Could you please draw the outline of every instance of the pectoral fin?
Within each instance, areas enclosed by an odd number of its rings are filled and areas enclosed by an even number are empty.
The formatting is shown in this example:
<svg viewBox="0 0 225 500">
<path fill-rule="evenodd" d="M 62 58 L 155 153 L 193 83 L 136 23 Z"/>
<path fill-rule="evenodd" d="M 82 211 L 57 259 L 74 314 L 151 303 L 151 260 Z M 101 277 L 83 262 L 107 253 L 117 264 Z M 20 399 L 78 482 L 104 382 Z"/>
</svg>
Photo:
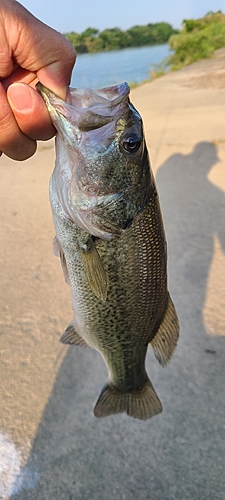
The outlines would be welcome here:
<svg viewBox="0 0 225 500">
<path fill-rule="evenodd" d="M 101 259 L 91 238 L 90 237 L 87 244 L 85 249 L 83 248 L 81 249 L 82 253 L 82 259 L 88 282 L 95 296 L 99 298 L 104 301 L 107 299 L 108 283 L 108 277 L 106 272 L 103 266 Z"/>
<path fill-rule="evenodd" d="M 67 266 L 65 257 L 63 251 L 59 242 L 56 236 L 55 236 L 53 240 L 53 252 L 55 256 L 60 257 L 61 264 L 64 276 L 64 278 L 67 284 L 71 284 L 69 282 L 69 278 Z"/>
<path fill-rule="evenodd" d="M 162 322 L 156 334 L 151 342 L 154 354 L 159 363 L 164 367 L 170 359 L 176 347 L 179 335 L 179 324 L 175 308 L 169 294 L 167 308 Z"/>
</svg>

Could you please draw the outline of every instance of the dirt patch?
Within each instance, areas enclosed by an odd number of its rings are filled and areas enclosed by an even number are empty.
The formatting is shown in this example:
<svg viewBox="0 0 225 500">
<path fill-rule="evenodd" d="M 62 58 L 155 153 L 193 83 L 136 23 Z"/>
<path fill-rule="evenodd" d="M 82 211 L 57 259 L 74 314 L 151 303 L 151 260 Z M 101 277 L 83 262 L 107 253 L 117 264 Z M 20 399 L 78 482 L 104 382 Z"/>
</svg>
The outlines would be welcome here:
<svg viewBox="0 0 225 500">
<path fill-rule="evenodd" d="M 191 65 L 184 68 L 180 71 L 181 84 L 183 86 L 193 88 L 202 88 L 225 89 L 225 47 L 216 51 L 213 58 L 199 61 Z"/>
<path fill-rule="evenodd" d="M 215 75 L 215 73 L 208 73 L 207 75 L 203 75 L 200 77 L 193 77 L 189 83 L 184 86 L 186 86 L 194 88 L 208 88 L 221 89 L 225 88 L 225 68 L 224 71 L 219 73 L 218 71 Z"/>
</svg>

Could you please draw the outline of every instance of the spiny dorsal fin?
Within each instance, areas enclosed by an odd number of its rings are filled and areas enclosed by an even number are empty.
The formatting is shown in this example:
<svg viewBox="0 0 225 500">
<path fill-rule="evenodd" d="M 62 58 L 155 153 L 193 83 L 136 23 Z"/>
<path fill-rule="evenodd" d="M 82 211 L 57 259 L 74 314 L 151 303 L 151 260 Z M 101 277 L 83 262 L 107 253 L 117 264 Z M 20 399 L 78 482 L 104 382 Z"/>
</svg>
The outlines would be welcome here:
<svg viewBox="0 0 225 500">
<path fill-rule="evenodd" d="M 179 335 L 179 323 L 175 308 L 170 296 L 169 294 L 167 308 L 162 322 L 156 334 L 151 342 L 154 354 L 159 363 L 164 367 L 171 358 L 176 347 Z"/>
<path fill-rule="evenodd" d="M 128 393 L 123 393 L 115 388 L 110 384 L 106 385 L 103 389 L 94 409 L 94 415 L 99 418 L 114 414 L 126 412 L 130 416 L 142 420 L 146 420 L 156 415 L 162 411 L 162 405 L 149 379 L 140 390 L 135 391 Z"/>
<path fill-rule="evenodd" d="M 94 294 L 99 298 L 104 301 L 107 299 L 108 283 L 108 277 L 102 262 L 94 244 L 91 237 L 88 242 L 87 250 L 82 250 L 82 258 L 88 282 Z"/>
<path fill-rule="evenodd" d="M 59 340 L 62 344 L 77 345 L 87 347 L 89 347 L 89 345 L 76 331 L 74 327 L 73 323 L 69 323 L 71 324 L 69 325 L 61 336 Z"/>
</svg>

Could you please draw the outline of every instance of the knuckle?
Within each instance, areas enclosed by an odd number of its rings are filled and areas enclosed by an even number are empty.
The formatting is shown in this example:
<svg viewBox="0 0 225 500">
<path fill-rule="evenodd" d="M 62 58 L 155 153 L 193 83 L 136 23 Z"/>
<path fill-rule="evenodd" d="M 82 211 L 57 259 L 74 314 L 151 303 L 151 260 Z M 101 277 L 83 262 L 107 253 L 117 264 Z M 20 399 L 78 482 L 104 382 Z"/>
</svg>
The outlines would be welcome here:
<svg viewBox="0 0 225 500">
<path fill-rule="evenodd" d="M 37 146 L 35 141 L 30 142 L 30 140 L 27 145 L 26 143 L 26 147 L 24 144 L 17 148 L 13 148 L 15 149 L 11 152 L 11 158 L 19 161 L 23 161 L 28 159 L 34 155 L 36 151 L 36 148 Z"/>
<path fill-rule="evenodd" d="M 19 161 L 23 161 L 33 156 L 36 150 L 36 142 L 32 141 L 28 141 L 27 145 L 22 142 L 22 143 L 15 146 L 9 150 L 8 150 L 6 154 L 12 159 Z"/>
<path fill-rule="evenodd" d="M 0 111 L 0 120 L 1 136 L 5 131 L 6 133 L 12 128 L 14 121 L 14 120 L 11 109 L 8 103 L 4 102 L 1 104 Z"/>
<path fill-rule="evenodd" d="M 0 140 L 0 149 L 5 155 L 14 160 L 22 161 L 32 157 L 36 150 L 36 142 L 28 138 L 21 133 L 17 136 L 13 135 L 9 136 L 4 140 L 3 144 Z"/>
</svg>

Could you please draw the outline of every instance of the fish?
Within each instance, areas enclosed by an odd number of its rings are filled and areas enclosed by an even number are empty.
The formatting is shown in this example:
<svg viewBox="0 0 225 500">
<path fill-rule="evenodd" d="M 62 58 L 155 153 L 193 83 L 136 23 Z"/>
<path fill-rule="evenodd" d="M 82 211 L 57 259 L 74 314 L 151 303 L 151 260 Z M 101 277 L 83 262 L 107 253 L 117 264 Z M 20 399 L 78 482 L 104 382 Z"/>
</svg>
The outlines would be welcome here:
<svg viewBox="0 0 225 500">
<path fill-rule="evenodd" d="M 65 280 L 70 285 L 72 294 L 73 319 L 60 338 L 61 343 L 94 348 L 101 354 L 108 368 L 108 383 L 103 387 L 94 409 L 94 416 L 101 417 L 122 413 L 141 420 L 146 420 L 162 412 L 162 404 L 145 369 L 147 349 L 150 343 L 157 361 L 164 367 L 170 359 L 176 347 L 179 334 L 179 323 L 175 308 L 167 287 L 167 246 L 159 200 L 145 139 L 142 118 L 130 100 L 130 88 L 126 82 L 99 90 L 70 88 L 68 102 L 64 101 L 39 82 L 36 87 L 44 100 L 56 131 L 56 154 L 55 167 L 50 180 L 50 200 L 56 235 L 53 242 L 54 254 L 60 258 Z"/>
</svg>

